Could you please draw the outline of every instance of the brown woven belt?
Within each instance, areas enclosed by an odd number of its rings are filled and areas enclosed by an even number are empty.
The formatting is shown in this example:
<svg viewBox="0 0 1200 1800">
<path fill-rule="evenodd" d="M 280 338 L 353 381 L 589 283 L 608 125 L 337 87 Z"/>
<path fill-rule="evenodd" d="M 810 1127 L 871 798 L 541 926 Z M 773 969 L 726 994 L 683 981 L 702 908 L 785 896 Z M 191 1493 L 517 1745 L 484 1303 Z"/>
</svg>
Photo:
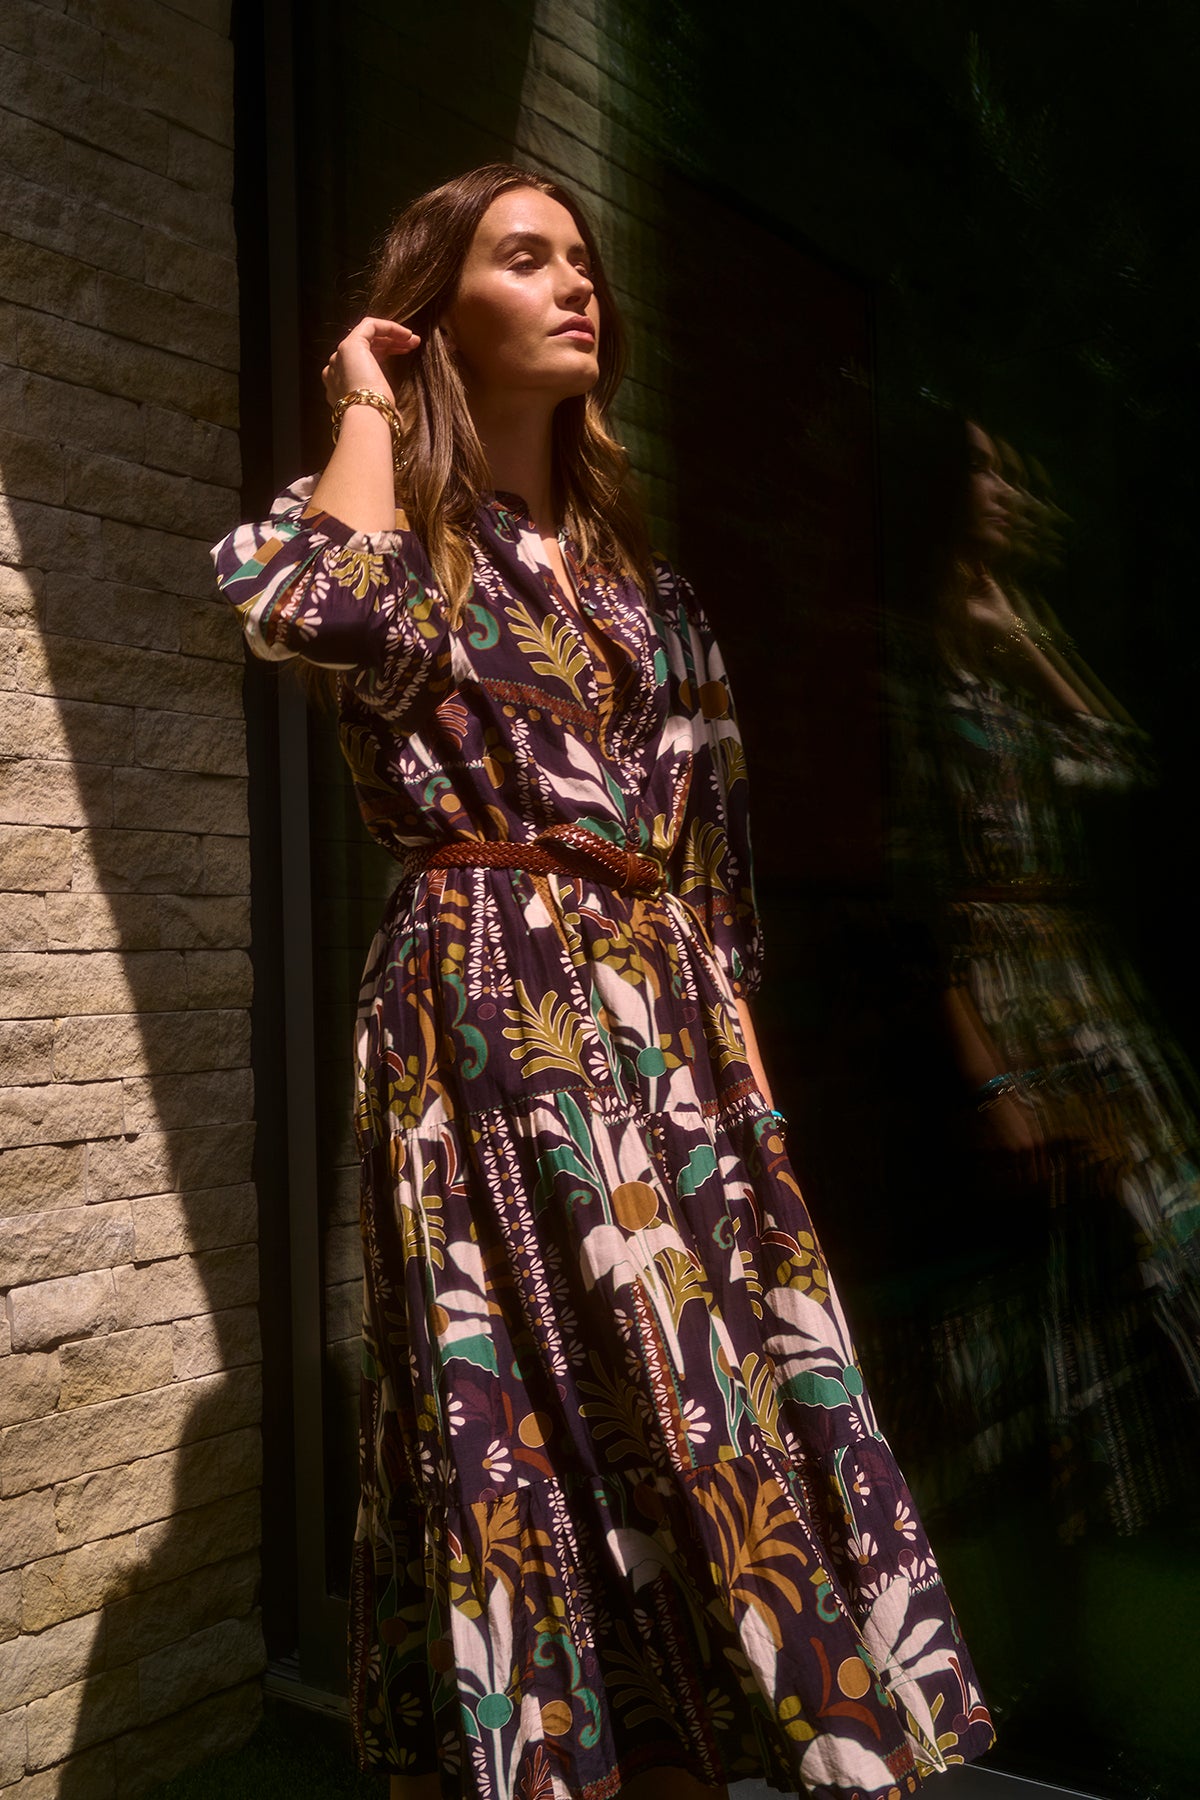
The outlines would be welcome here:
<svg viewBox="0 0 1200 1800">
<path fill-rule="evenodd" d="M 534 841 L 525 843 L 468 838 L 451 839 L 439 845 L 409 850 L 404 861 L 405 873 L 441 868 L 480 867 L 520 869 L 532 873 L 557 873 L 573 877 L 584 876 L 641 897 L 658 897 L 666 889 L 666 870 L 657 857 L 606 840 L 581 825 L 561 824 L 546 828 Z"/>
</svg>

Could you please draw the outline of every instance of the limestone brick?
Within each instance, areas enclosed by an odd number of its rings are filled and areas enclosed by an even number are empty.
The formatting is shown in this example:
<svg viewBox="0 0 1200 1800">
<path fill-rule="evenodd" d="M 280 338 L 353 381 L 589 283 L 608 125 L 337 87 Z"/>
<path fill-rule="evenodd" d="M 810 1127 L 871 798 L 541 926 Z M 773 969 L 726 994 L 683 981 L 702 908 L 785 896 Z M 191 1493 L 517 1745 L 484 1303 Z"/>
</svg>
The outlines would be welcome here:
<svg viewBox="0 0 1200 1800">
<path fill-rule="evenodd" d="M 133 755 L 134 713 L 132 708 L 103 706 L 84 702 L 62 702 L 43 695 L 16 693 L 7 695 L 0 723 L 0 753 L 7 755 L 32 756 L 44 761 L 51 758 L 90 763 L 128 762 Z"/>
<path fill-rule="evenodd" d="M 231 836 L 246 831 L 246 780 L 242 777 L 127 767 L 112 771 L 112 823 L 119 827 L 143 827 L 202 832 L 216 831 Z M 39 823 L 87 822 L 87 818 L 61 820 L 50 817 Z M 0 787 L 0 806 L 4 806 L 3 791 Z"/>
<path fill-rule="evenodd" d="M 60 506 L 64 503 L 66 490 L 62 459 L 56 447 L 19 433 L 0 429 L 0 468 L 3 472 L 5 498 L 23 498 Z M 0 281 L 7 287 L 11 287 L 4 248 L 12 242 L 0 234 Z M 26 246 L 15 246 L 19 251 Z"/>
<path fill-rule="evenodd" d="M 74 1478 L 59 1485 L 52 1494 L 59 1549 L 72 1548 L 213 1503 L 254 1484 L 254 1480 L 241 1479 L 246 1455 L 243 1440 L 260 1435 L 253 1427 L 241 1431 L 204 1439 L 172 1450 Z"/>
<path fill-rule="evenodd" d="M 0 1427 L 11 1425 L 27 1419 L 42 1416 L 54 1410 L 59 1401 L 60 1375 L 58 1357 L 52 1354 L 11 1352 L 0 1360 Z"/>
<path fill-rule="evenodd" d="M 252 968 L 248 954 L 242 950 L 207 951 L 197 950 L 183 952 L 187 971 L 188 1006 L 206 1010 L 250 1005 L 252 994 Z"/>
<path fill-rule="evenodd" d="M 98 951 L 107 949 L 138 950 L 162 948 L 160 910 L 157 896 L 132 894 L 55 893 L 46 897 L 45 914 L 48 947 L 52 950 Z"/>
<path fill-rule="evenodd" d="M 70 117 L 74 134 L 86 144 L 115 151 L 117 155 L 151 169 L 164 169 L 169 149 L 169 134 L 165 123 L 119 97 L 103 94 L 94 83 L 97 75 L 94 63 L 81 69 L 72 57 L 70 67 L 59 67 L 53 57 L 46 62 L 23 56 L 5 71 L 8 103 L 27 116 L 19 122 L 35 135 L 30 162 L 36 174 L 38 154 L 45 160 L 47 149 L 57 135 L 31 122 L 40 119 L 59 129 L 64 118 Z M 43 164 L 47 177 L 59 172 L 68 187 L 70 170 Z M 95 43 L 95 32 L 84 36 L 83 43 Z M 9 8 L 6 17 L 19 10 Z"/>
<path fill-rule="evenodd" d="M 172 128 L 168 159 L 168 174 L 183 185 L 214 193 L 232 192 L 234 169 L 232 150 L 228 145 L 215 143 L 209 138 L 176 126 Z M 213 22 L 219 13 L 228 12 L 229 0 L 186 0 L 185 10 L 197 18 L 203 17 L 221 35 L 228 35 L 228 26 Z"/>
<path fill-rule="evenodd" d="M 22 1620 L 24 1630 L 38 1632 L 47 1627 L 103 1608 L 110 1600 L 132 1591 L 136 1585 L 138 1564 L 136 1532 L 130 1531 L 26 1564 L 22 1571 Z"/>
<path fill-rule="evenodd" d="M 48 1555 L 57 1548 L 53 1495 L 48 1489 L 6 1500 L 0 1500 L 0 1570 L 16 1568 Z"/>
<path fill-rule="evenodd" d="M 227 1618 L 243 1617 L 258 1600 L 260 1573 L 257 1551 L 251 1550 L 229 1559 L 205 1566 L 111 1603 L 106 1613 L 106 1665 L 113 1667 L 142 1657 L 187 1635 Z"/>
<path fill-rule="evenodd" d="M 252 1369 L 236 1370 L 64 1412 L 8 1428 L 0 1439 L 0 1495 L 15 1495 L 70 1479 L 87 1471 L 111 1467 L 257 1421 L 261 1402 L 260 1372 Z M 240 1543 L 229 1550 L 248 1547 Z"/>
<path fill-rule="evenodd" d="M 163 1322 L 246 1304 L 258 1298 L 257 1254 L 253 1246 L 247 1245 L 180 1256 L 139 1266 L 127 1265 L 114 1271 L 118 1297 L 118 1318 L 121 1328 Z"/>
<path fill-rule="evenodd" d="M 141 1015 L 86 1015 L 53 1021 L 54 1072 L 57 1079 L 84 1080 L 118 1072 L 127 1076 L 150 1074 L 163 1076 L 178 1071 L 248 1066 L 250 1045 L 250 1024 L 246 1010 L 196 1010 Z M 4 1210 L 2 1185 L 0 1185 L 0 1211 Z"/>
<path fill-rule="evenodd" d="M 9 1707 L 21 1705 L 59 1691 L 83 1678 L 99 1660 L 102 1651 L 103 1618 L 99 1613 L 86 1617 L 72 1618 L 41 1633 L 13 1637 L 0 1645 L 0 1691 Z"/>
<path fill-rule="evenodd" d="M 197 835 L 166 831 L 123 830 L 93 831 L 77 834 L 72 850 L 72 891 L 105 893 L 142 892 L 188 893 L 199 888 L 202 878 L 206 847 Z"/>
<path fill-rule="evenodd" d="M 119 1082 L 53 1083 L 0 1089 L 0 1145 L 7 1147 L 78 1140 L 116 1134 L 124 1129 L 124 1090 Z"/>
<path fill-rule="evenodd" d="M 139 462 L 144 455 L 146 435 L 143 411 L 136 402 L 80 385 L 65 377 L 70 371 L 59 371 L 59 378 L 25 372 L 21 411 L 26 431 L 50 442 L 68 441 L 80 447 L 104 451 L 108 455 Z"/>
<path fill-rule="evenodd" d="M 148 464 L 222 485 L 231 490 L 228 524 L 235 522 L 232 495 L 240 486 L 241 476 L 240 446 L 236 432 L 172 409 L 146 404 L 143 408 L 147 440 L 145 460 Z"/>
<path fill-rule="evenodd" d="M 0 1573 L 0 1644 L 6 1643 L 20 1632 L 20 1569 Z"/>
<path fill-rule="evenodd" d="M 214 594 L 206 601 L 198 601 L 181 621 L 181 647 L 186 654 L 215 658 L 244 669 L 247 653 L 237 619 L 232 617 L 229 602 L 222 596 Z"/>
<path fill-rule="evenodd" d="M 332 1283 L 361 1280 L 363 1263 L 361 1235 L 357 1224 L 333 1227 L 323 1234 L 323 1266 L 326 1281 Z"/>
<path fill-rule="evenodd" d="M 175 1377 L 171 1328 L 163 1325 L 111 1333 L 102 1337 L 63 1345 L 60 1353 L 61 1387 L 58 1404 L 63 1409 L 107 1400 L 166 1385 Z"/>
<path fill-rule="evenodd" d="M 202 873 L 199 885 L 201 892 L 223 894 L 248 894 L 250 884 L 250 860 L 248 839 L 243 837 L 231 838 L 213 835 L 205 838 L 202 847 Z"/>
<path fill-rule="evenodd" d="M 12 894 L 0 892 L 0 942 L 12 950 L 44 950 L 47 946 L 47 911 L 44 896 L 22 892 Z M 0 1023 L 0 1082 L 19 1080 L 8 1068 L 5 1053 L 4 1026 Z"/>
<path fill-rule="evenodd" d="M 141 1661 L 138 1670 L 143 1718 L 149 1722 L 177 1711 L 218 1688 L 248 1679 L 260 1673 L 265 1663 L 260 1617 L 255 1613 L 246 1618 L 223 1620 Z"/>
<path fill-rule="evenodd" d="M 238 364 L 238 324 L 236 312 L 228 305 L 235 292 L 230 285 L 222 289 L 220 304 L 213 306 L 192 298 L 183 298 L 161 286 L 128 280 L 116 275 L 99 271 L 88 297 L 94 309 L 94 322 L 108 331 L 120 327 L 125 335 L 223 369 L 236 371 Z"/>
<path fill-rule="evenodd" d="M 171 1324 L 175 1379 L 185 1379 L 248 1363 L 257 1363 L 262 1353 L 257 1308 L 243 1307 L 176 1321 Z"/>
<path fill-rule="evenodd" d="M 258 1678 L 209 1697 L 177 1716 L 116 1739 L 115 1746 L 118 1792 L 122 1800 L 138 1800 L 152 1791 L 164 1777 L 173 1775 L 193 1765 L 198 1759 L 236 1750 L 250 1737 L 262 1717 L 262 1686 Z"/>
<path fill-rule="evenodd" d="M 135 525 L 113 518 L 102 521 L 101 541 L 105 567 L 120 568 L 128 582 L 202 600 L 211 600 L 213 589 L 213 566 L 208 551 L 214 536 L 220 531 L 222 521 L 215 518 L 211 525 L 196 529 L 189 535 L 169 530 Z"/>
<path fill-rule="evenodd" d="M 128 1079 L 123 1083 L 126 1127 L 131 1132 L 247 1120 L 253 1113 L 253 1083 L 249 1068 L 222 1070 Z"/>
<path fill-rule="evenodd" d="M 9 685 L 25 692 L 127 705 L 157 706 L 171 710 L 190 709 L 198 714 L 242 718 L 242 666 L 216 660 L 180 656 L 120 643 L 111 644 L 95 639 L 40 634 L 26 631 L 9 633 L 18 668 Z M 0 519 L 0 555 L 3 534 Z"/>
<path fill-rule="evenodd" d="M 157 589 L 144 588 L 125 583 L 53 572 L 47 577 L 43 609 L 46 632 L 67 639 L 95 640 L 172 653 L 180 649 L 180 600 Z M 110 759 L 124 763 L 133 759 L 127 745 L 124 755 Z"/>
<path fill-rule="evenodd" d="M 90 1674 L 88 1679 L 28 1705 L 25 1714 L 28 1737 L 28 1762 L 31 1769 L 45 1769 L 71 1754 L 129 1729 L 137 1723 L 139 1708 L 138 1672 L 132 1667 Z"/>
<path fill-rule="evenodd" d="M 102 553 L 100 521 L 95 517 L 63 507 L 10 497 L 0 511 L 0 560 L 32 564 L 43 569 L 91 569 L 99 572 Z"/>
<path fill-rule="evenodd" d="M 190 42 L 187 80 L 180 79 L 180 68 L 164 61 L 161 46 L 131 47 L 108 37 L 105 41 L 104 86 L 114 91 L 137 92 L 143 106 L 218 142 L 231 145 L 233 126 L 233 88 L 229 64 L 232 45 L 206 32 L 197 32 Z M 229 221 L 222 217 L 219 227 L 214 219 L 213 234 L 228 242 Z"/>
<path fill-rule="evenodd" d="M 0 1151 L 0 1213 L 10 1215 L 25 1211 L 37 1212 L 80 1204 L 86 1199 L 86 1149 L 82 1143 L 58 1146 L 36 1146 Z"/>
<path fill-rule="evenodd" d="M 230 949 L 246 945 L 250 938 L 250 903 L 248 895 L 205 895 L 196 896 L 163 896 L 158 902 L 159 938 L 163 947 L 183 949 Z"/>
<path fill-rule="evenodd" d="M 191 770 L 211 775 L 244 775 L 246 747 L 244 725 L 240 722 L 198 717 L 193 715 L 139 709 L 135 717 L 133 754 L 131 760 L 150 768 Z M 229 620 L 226 615 L 225 624 L 228 631 Z"/>
<path fill-rule="evenodd" d="M 145 1132 L 134 1138 L 102 1141 L 88 1146 L 88 1198 L 98 1200 L 188 1191 L 213 1185 L 229 1185 L 248 1179 L 254 1130 L 250 1123 L 165 1132 Z"/>
<path fill-rule="evenodd" d="M 0 765 L 0 820 L 11 823 L 80 826 L 90 824 L 107 825 L 113 823 L 113 771 L 93 764 L 69 764 L 62 760 L 43 762 L 27 758 Z"/>
<path fill-rule="evenodd" d="M 0 887 L 5 891 L 45 891 L 66 889 L 71 883 L 71 832 L 37 827 L 0 825 Z"/>
<path fill-rule="evenodd" d="M 0 1789 L 17 1781 L 23 1773 L 25 1768 L 27 1741 L 24 1714 L 20 1708 L 0 1713 Z"/>
<path fill-rule="evenodd" d="M 103 1269 L 13 1289 L 8 1297 L 14 1351 L 47 1348 L 69 1340 L 106 1333 L 116 1328 L 117 1319 L 117 1295 L 112 1270 Z M 0 1472 L 0 1491 L 25 1491 L 4 1489 Z"/>
<path fill-rule="evenodd" d="M 43 578 L 40 570 L 13 567 L 0 563 L 0 624 L 6 627 L 39 625 L 41 621 L 41 599 Z M 6 375 L 15 371 L 0 371 L 0 380 Z"/>
<path fill-rule="evenodd" d="M 326 1341 L 331 1343 L 346 1340 L 361 1334 L 363 1311 L 363 1294 L 361 1274 L 358 1279 L 335 1285 L 326 1285 L 324 1289 L 324 1309 Z"/>
<path fill-rule="evenodd" d="M 39 309 L 90 324 L 97 323 L 97 271 L 93 266 L 72 256 L 11 236 L 6 230 L 0 234 L 0 277 L 7 300 L 22 306 Z M 61 493 L 45 497 L 61 499 Z"/>
<path fill-rule="evenodd" d="M 223 534 L 230 504 L 227 490 L 199 482 L 193 478 L 129 463 L 116 457 L 70 448 L 62 456 L 65 505 L 84 507 L 91 504 L 107 516 L 141 528 L 143 524 L 200 540 L 206 545 Z M 100 276 L 102 282 L 116 281 L 114 277 Z M 235 331 L 237 321 L 226 321 Z"/>
<path fill-rule="evenodd" d="M 225 1188 L 205 1190 L 187 1195 L 162 1195 L 133 1200 L 135 1259 L 141 1264 L 190 1252 L 253 1243 L 257 1234 L 257 1192 L 252 1183 Z"/>
<path fill-rule="evenodd" d="M 141 1008 L 175 1010 L 190 1002 L 182 954 L 163 952 L 137 952 L 125 955 L 98 952 L 49 954 L 21 953 L 0 956 L 0 1015 L 11 1018 L 42 1017 L 66 1013 L 127 1012 Z"/>
<path fill-rule="evenodd" d="M 53 1027 L 49 1020 L 0 1022 L 0 1083 L 13 1085 L 49 1081 L 52 1073 Z M 0 930 L 12 931 L 11 918 L 3 903 L 18 896 L 0 896 Z M 0 1190 L 0 1214 L 4 1211 L 3 1194 Z"/>
<path fill-rule="evenodd" d="M 226 1559 L 233 1553 L 254 1548 L 261 1539 L 261 1499 L 257 1489 L 252 1489 L 190 1512 L 185 1522 L 170 1519 L 141 1528 L 138 1533 L 142 1585 L 148 1586 Z"/>
<path fill-rule="evenodd" d="M 18 308 L 18 353 L 23 366 L 50 377 L 70 367 L 80 382 L 131 400 L 149 400 L 162 406 L 178 406 L 222 426 L 234 427 L 237 420 L 237 379 L 231 372 L 214 368 L 192 358 L 115 337 L 87 326 Z M 68 567 L 63 560 L 53 566 Z"/>
<path fill-rule="evenodd" d="M 143 242 L 145 280 L 148 285 L 184 302 L 197 302 L 205 308 L 227 314 L 236 309 L 237 291 L 236 264 L 227 256 L 188 244 L 176 237 L 146 229 Z M 211 146 L 224 158 L 229 154 L 220 147 Z M 193 351 L 197 345 L 189 338 L 186 346 Z"/>
<path fill-rule="evenodd" d="M 110 1740 L 80 1752 L 37 1772 L 29 1773 L 12 1791 L 12 1800 L 64 1800 L 69 1794 L 70 1800 L 111 1800 L 116 1790 L 116 1755 L 114 1742 Z"/>
</svg>

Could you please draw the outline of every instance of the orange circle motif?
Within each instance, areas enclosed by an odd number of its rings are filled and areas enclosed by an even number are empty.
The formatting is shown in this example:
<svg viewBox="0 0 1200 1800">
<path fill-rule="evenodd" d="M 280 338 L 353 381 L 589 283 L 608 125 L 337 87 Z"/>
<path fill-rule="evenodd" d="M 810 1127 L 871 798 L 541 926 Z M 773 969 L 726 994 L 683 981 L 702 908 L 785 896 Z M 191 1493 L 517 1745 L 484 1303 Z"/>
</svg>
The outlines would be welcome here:
<svg viewBox="0 0 1200 1800">
<path fill-rule="evenodd" d="M 703 684 L 698 692 L 702 714 L 706 719 L 724 717 L 729 711 L 728 692 L 721 681 L 710 681 Z"/>
<path fill-rule="evenodd" d="M 547 1736 L 556 1737 L 565 1735 L 571 1729 L 572 1717 L 572 1709 L 568 1703 L 560 1701 L 552 1701 L 541 1708 L 541 1720 L 543 1731 Z"/>
<path fill-rule="evenodd" d="M 545 1444 L 552 1430 L 552 1421 L 549 1415 L 543 1412 L 533 1412 L 523 1417 L 518 1426 L 518 1437 L 526 1447 L 535 1448 Z"/>
<path fill-rule="evenodd" d="M 656 1216 L 658 1211 L 658 1197 L 653 1189 L 644 1182 L 634 1181 L 620 1184 L 612 1191 L 612 1202 L 615 1215 L 624 1230 L 635 1231 L 645 1228 Z"/>
<path fill-rule="evenodd" d="M 448 1329 L 450 1321 L 449 1315 L 446 1309 L 440 1305 L 436 1304 L 430 1308 L 430 1326 L 435 1335 L 440 1336 Z"/>
<path fill-rule="evenodd" d="M 872 1676 L 859 1656 L 853 1655 L 846 1658 L 840 1665 L 837 1672 L 837 1680 L 840 1691 L 849 1698 L 857 1699 L 866 1694 L 871 1685 Z"/>
</svg>

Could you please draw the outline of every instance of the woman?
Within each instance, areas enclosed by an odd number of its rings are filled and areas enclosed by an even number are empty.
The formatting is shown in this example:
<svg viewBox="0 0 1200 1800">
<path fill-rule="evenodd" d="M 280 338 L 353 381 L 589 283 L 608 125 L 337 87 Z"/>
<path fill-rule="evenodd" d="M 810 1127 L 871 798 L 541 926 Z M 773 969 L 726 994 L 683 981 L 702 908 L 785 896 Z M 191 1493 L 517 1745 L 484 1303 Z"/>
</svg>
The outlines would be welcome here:
<svg viewBox="0 0 1200 1800">
<path fill-rule="evenodd" d="M 394 1796 L 434 1787 L 489 1796 L 612 1795 L 650 1773 L 670 1796 L 760 1773 L 783 1789 L 884 1800 L 989 1747 L 991 1728 L 912 1502 L 872 1417 L 842 1317 L 788 1162 L 747 1007 L 759 971 L 740 744 L 720 657 L 689 588 L 651 555 L 605 415 L 621 375 L 621 328 L 591 233 L 573 199 L 542 177 L 498 164 L 467 174 L 413 203 L 385 241 L 365 317 L 323 371 L 339 434 L 325 474 L 284 494 L 268 522 L 232 533 L 215 557 L 255 652 L 337 670 L 341 733 L 368 826 L 403 868 L 364 972 L 356 1046 L 366 1284 L 361 1491 L 352 1594 L 352 1696 L 358 1760 L 393 1771 Z"/>
</svg>

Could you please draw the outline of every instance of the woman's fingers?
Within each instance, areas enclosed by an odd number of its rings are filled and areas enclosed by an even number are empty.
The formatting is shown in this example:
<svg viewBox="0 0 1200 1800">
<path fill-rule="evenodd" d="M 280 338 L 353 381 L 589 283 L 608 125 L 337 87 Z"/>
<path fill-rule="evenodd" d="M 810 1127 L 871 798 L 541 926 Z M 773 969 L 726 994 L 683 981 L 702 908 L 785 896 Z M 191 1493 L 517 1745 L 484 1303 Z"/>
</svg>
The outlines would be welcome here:
<svg viewBox="0 0 1200 1800">
<path fill-rule="evenodd" d="M 360 321 L 341 341 L 322 370 L 322 380 L 328 402 L 333 405 L 346 393 L 358 387 L 371 387 L 394 401 L 394 395 L 384 373 L 384 366 L 392 357 L 405 355 L 419 347 L 420 335 L 396 321 L 368 316 Z"/>
</svg>

